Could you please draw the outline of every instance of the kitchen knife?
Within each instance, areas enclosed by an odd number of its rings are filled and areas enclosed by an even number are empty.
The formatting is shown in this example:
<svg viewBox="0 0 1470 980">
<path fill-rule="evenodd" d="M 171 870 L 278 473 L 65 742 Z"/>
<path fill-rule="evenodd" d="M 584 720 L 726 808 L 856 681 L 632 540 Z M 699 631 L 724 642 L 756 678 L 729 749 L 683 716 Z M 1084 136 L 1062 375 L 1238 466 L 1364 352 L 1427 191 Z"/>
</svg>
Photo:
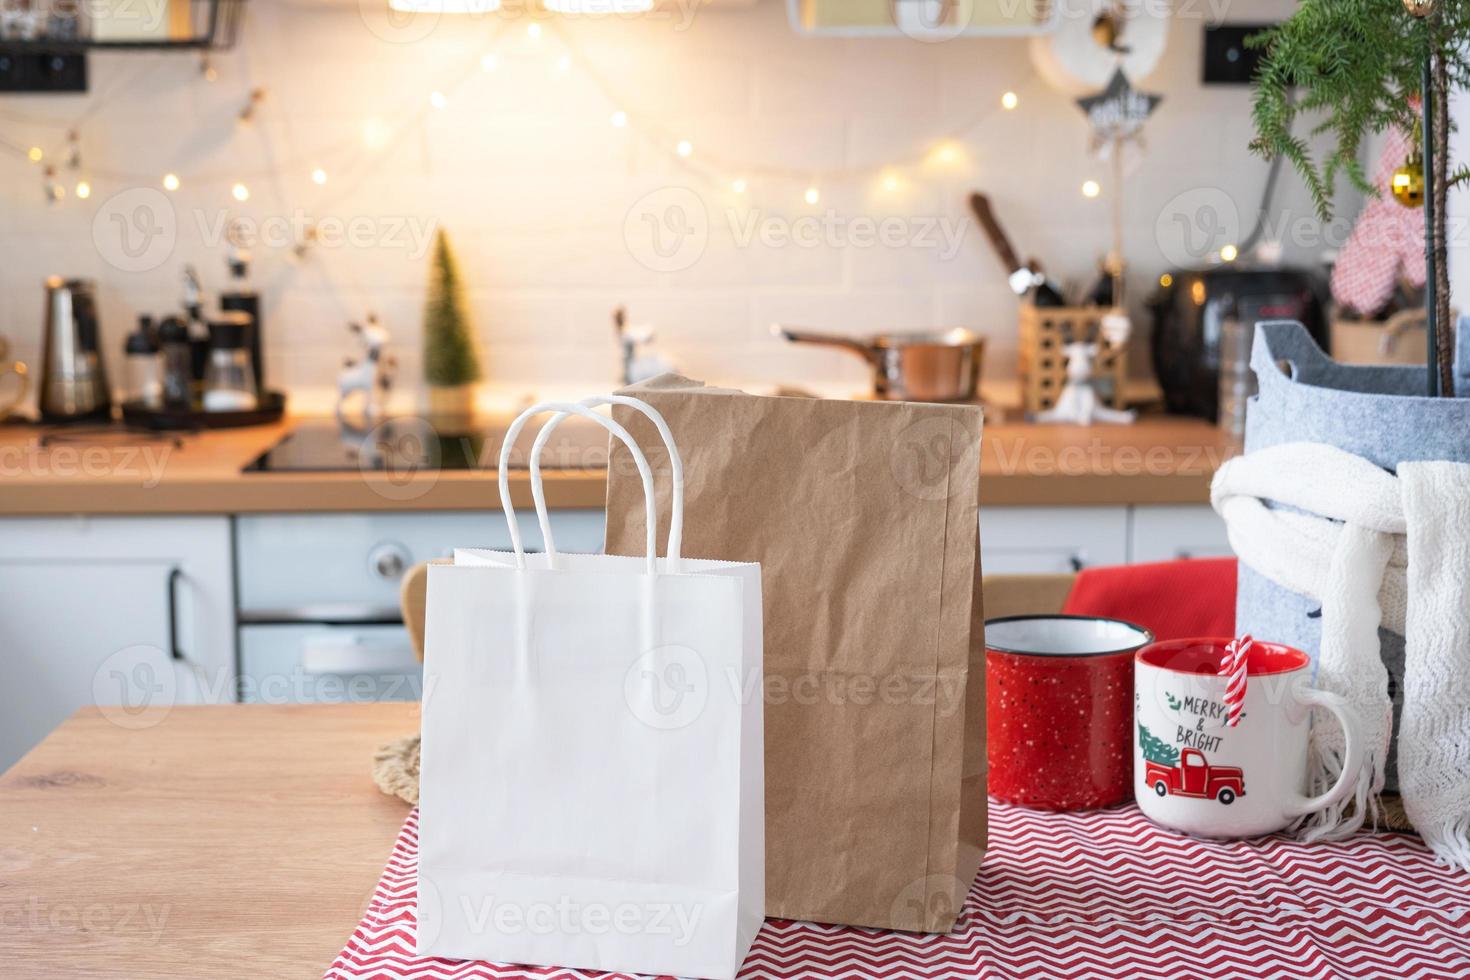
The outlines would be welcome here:
<svg viewBox="0 0 1470 980">
<path fill-rule="evenodd" d="M 1030 293 L 1033 304 L 1037 306 L 1059 306 L 1066 305 L 1060 293 L 1039 270 L 1036 263 L 1028 264 L 1021 262 L 1004 231 L 996 218 L 986 195 L 975 191 L 969 198 L 971 209 L 1003 265 L 1008 271 L 1008 281 L 1013 291 L 1022 297 Z"/>
</svg>

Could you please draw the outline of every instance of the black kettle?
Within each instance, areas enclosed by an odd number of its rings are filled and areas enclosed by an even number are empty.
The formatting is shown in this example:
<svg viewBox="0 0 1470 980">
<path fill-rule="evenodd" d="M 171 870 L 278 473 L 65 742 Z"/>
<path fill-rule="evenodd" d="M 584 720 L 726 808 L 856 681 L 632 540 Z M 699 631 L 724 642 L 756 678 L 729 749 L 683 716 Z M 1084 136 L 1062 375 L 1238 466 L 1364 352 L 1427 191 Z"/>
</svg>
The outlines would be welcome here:
<svg viewBox="0 0 1470 980">
<path fill-rule="evenodd" d="M 1253 331 L 1256 321 L 1286 319 L 1300 321 L 1323 349 L 1328 349 L 1328 323 L 1325 315 L 1324 284 L 1320 277 L 1306 270 L 1286 268 L 1260 269 L 1223 266 L 1205 270 L 1174 270 L 1160 277 L 1160 288 L 1147 302 L 1153 317 L 1152 350 L 1155 369 L 1169 413 L 1202 417 L 1214 423 L 1218 419 L 1220 390 L 1221 342 L 1226 320 L 1239 320 Z"/>
</svg>

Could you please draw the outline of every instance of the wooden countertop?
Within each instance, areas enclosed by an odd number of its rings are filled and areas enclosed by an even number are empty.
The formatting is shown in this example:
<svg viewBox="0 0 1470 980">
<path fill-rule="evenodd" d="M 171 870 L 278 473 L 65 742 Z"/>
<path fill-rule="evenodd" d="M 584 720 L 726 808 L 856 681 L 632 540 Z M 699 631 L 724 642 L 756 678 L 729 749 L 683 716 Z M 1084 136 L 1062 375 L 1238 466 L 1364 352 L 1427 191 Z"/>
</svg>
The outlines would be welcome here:
<svg viewBox="0 0 1470 980">
<path fill-rule="evenodd" d="M 414 702 L 353 705 L 175 707 L 154 727 L 132 730 L 111 723 L 101 709 L 82 709 L 0 778 L 0 972 L 9 977 L 168 978 L 319 978 L 350 934 L 367 903 L 409 806 L 376 790 L 370 776 L 375 746 L 418 730 L 419 706 Z"/>
<path fill-rule="evenodd" d="M 241 473 L 242 467 L 287 434 L 291 423 L 183 436 L 181 446 L 126 435 L 39 447 L 35 428 L 0 425 L 0 515 L 242 513 L 405 510 L 472 510 L 498 506 L 499 497 L 493 470 L 425 472 L 392 476 L 381 473 Z M 1014 423 L 986 425 L 982 456 L 981 502 L 991 505 L 1201 504 L 1207 502 L 1210 477 L 1237 448 L 1222 431 L 1199 420 L 1150 416 L 1131 426 L 1073 426 Z M 547 503 L 556 508 L 599 508 L 604 503 L 604 473 L 599 470 L 547 471 Z M 532 505 L 527 474 L 518 470 L 511 476 L 511 496 L 517 507 Z"/>
</svg>

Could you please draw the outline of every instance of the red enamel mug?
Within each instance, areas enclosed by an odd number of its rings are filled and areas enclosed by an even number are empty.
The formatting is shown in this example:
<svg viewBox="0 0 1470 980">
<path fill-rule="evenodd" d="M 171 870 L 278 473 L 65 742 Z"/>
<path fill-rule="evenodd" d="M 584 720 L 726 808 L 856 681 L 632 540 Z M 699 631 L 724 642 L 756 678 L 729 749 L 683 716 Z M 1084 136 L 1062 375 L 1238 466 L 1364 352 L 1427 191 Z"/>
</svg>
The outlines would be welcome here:
<svg viewBox="0 0 1470 980">
<path fill-rule="evenodd" d="M 1153 641 L 1153 634 L 1143 627 L 1120 620 L 1085 616 L 1046 615 L 1007 617 L 986 621 L 988 792 L 999 801 L 1055 811 L 1095 809 L 1120 803 L 1133 797 L 1133 659 L 1135 652 Z"/>
</svg>

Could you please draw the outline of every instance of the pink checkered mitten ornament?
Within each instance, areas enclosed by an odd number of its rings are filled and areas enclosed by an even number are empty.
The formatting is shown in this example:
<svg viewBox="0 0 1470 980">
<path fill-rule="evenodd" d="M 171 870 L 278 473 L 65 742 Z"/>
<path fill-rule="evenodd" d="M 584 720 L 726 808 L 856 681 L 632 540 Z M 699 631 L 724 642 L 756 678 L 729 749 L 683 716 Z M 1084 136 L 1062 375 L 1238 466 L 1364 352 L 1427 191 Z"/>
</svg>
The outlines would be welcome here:
<svg viewBox="0 0 1470 980">
<path fill-rule="evenodd" d="M 1377 314 L 1388 304 L 1401 277 L 1416 289 L 1424 285 L 1426 272 L 1424 215 L 1421 210 L 1404 206 L 1392 197 L 1391 182 L 1394 171 L 1403 164 L 1409 153 L 1410 139 L 1400 131 L 1392 130 L 1386 134 L 1374 181 L 1381 194 L 1368 199 L 1336 261 L 1331 282 L 1332 295 L 1339 305 L 1366 316 Z"/>
</svg>

